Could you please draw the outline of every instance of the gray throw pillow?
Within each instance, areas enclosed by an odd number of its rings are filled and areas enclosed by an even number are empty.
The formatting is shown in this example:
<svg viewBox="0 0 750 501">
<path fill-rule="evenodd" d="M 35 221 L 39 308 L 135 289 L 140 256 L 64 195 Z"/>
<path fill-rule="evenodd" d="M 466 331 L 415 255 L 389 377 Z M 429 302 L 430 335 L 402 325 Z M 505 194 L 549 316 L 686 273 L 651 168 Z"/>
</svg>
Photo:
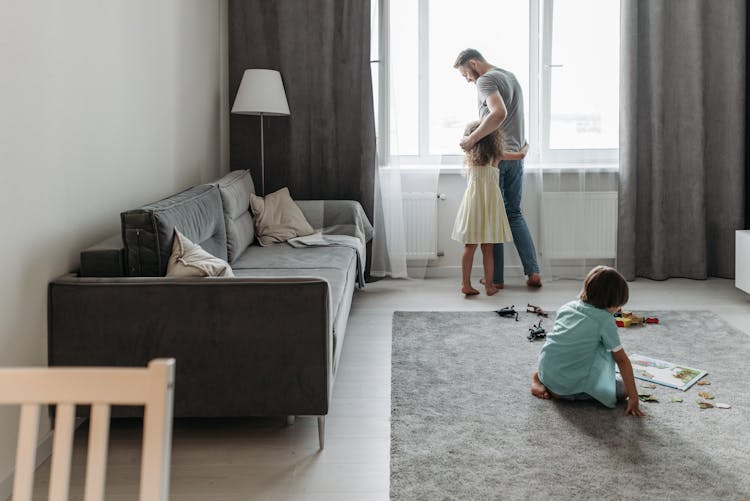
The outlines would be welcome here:
<svg viewBox="0 0 750 501">
<path fill-rule="evenodd" d="M 247 247 L 253 243 L 255 231 L 254 223 L 250 209 L 250 198 L 254 191 L 254 184 L 248 170 L 239 170 L 230 172 L 216 183 L 219 189 L 222 202 L 227 238 L 227 250 L 228 260 L 231 264 L 242 254 Z"/>
</svg>

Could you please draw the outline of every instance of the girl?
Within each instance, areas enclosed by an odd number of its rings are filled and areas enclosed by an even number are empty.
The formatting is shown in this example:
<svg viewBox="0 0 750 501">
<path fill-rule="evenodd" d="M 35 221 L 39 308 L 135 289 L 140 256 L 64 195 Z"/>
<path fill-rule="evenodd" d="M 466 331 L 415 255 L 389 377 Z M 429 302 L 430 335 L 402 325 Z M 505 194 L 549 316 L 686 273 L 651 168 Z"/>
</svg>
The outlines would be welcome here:
<svg viewBox="0 0 750 501">
<path fill-rule="evenodd" d="M 597 266 L 588 273 L 578 300 L 565 304 L 558 311 L 553 330 L 548 336 L 538 358 L 538 370 L 533 377 L 531 389 L 532 394 L 544 400 L 551 397 L 570 400 L 594 399 L 609 407 L 614 407 L 617 400 L 627 397 L 626 415 L 641 416 L 646 415 L 639 407 L 638 394 L 634 379 L 632 365 L 621 344 L 614 319 L 612 315 L 627 302 L 629 293 L 626 281 L 615 269 L 604 266 Z M 615 363 L 619 368 L 622 380 L 615 375 Z"/>
<path fill-rule="evenodd" d="M 499 290 L 493 286 L 493 244 L 512 241 L 511 232 L 499 184 L 498 164 L 500 160 L 513 160 L 522 159 L 525 155 L 528 145 L 524 145 L 522 151 L 517 153 L 503 152 L 501 133 L 497 130 L 478 141 L 473 147 L 466 151 L 465 164 L 468 169 L 468 180 L 467 187 L 462 199 L 454 225 L 451 238 L 465 244 L 462 260 L 462 285 L 461 292 L 469 297 L 480 293 L 471 285 L 471 274 L 473 258 L 477 245 L 481 245 L 483 260 L 485 289 L 488 296 L 494 295 Z M 463 136 L 469 136 L 481 123 L 476 120 L 467 126 Z"/>
</svg>

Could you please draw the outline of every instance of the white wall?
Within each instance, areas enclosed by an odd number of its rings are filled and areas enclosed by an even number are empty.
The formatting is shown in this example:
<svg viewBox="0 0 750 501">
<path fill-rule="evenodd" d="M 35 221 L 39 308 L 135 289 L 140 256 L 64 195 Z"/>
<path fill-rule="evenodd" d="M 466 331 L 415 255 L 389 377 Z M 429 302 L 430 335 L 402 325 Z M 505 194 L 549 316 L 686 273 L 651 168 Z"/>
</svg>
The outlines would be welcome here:
<svg viewBox="0 0 750 501">
<path fill-rule="evenodd" d="M 79 250 L 119 231 L 119 212 L 222 175 L 220 144 L 220 106 L 221 70 L 226 54 L 220 55 L 220 20 L 221 0 L 38 0 L 32 1 L 0 0 L 0 223 L 4 269 L 0 289 L 0 366 L 46 365 L 46 288 L 49 280 L 76 267 Z M 15 453 L 17 411 L 0 408 L 0 486 L 10 473 Z M 50 427 L 44 422 L 40 431 L 44 434 Z"/>
</svg>

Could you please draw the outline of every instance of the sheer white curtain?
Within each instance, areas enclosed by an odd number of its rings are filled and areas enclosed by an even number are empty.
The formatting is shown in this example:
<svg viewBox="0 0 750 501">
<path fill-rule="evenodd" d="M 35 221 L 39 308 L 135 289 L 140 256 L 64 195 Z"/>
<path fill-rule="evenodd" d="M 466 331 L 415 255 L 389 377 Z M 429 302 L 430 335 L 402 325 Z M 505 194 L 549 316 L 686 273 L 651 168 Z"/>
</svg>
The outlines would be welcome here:
<svg viewBox="0 0 750 501">
<path fill-rule="evenodd" d="M 437 194 L 439 167 L 401 165 L 399 152 L 402 148 L 402 137 L 399 133 L 400 115 L 410 112 L 399 107 L 399 86 L 392 83 L 398 79 L 391 78 L 387 98 L 388 108 L 385 114 L 389 119 L 387 143 L 378 148 L 378 164 L 375 185 L 374 224 L 375 233 L 373 237 L 371 275 L 375 277 L 408 278 L 424 278 L 430 260 L 410 253 L 408 234 L 410 229 L 407 219 L 411 216 L 405 212 L 404 192 L 415 193 Z M 397 69 L 392 66 L 390 71 Z"/>
<path fill-rule="evenodd" d="M 437 194 L 439 168 L 420 165 L 402 165 L 400 161 L 401 155 L 414 155 L 419 146 L 414 143 L 414 131 L 419 121 L 414 72 L 418 57 L 416 21 L 416 1 L 405 11 L 407 15 L 390 16 L 389 2 L 372 1 L 384 7 L 377 19 L 388 24 L 388 30 L 379 29 L 377 39 L 373 38 L 373 50 L 377 52 L 378 70 L 385 73 L 384 80 L 390 83 L 387 87 L 378 86 L 378 165 L 375 183 L 374 225 L 375 231 L 372 247 L 371 275 L 375 277 L 410 278 L 424 278 L 430 260 L 410 252 L 408 234 L 410 230 L 403 197 L 404 192 L 431 193 Z M 395 35 L 399 40 L 399 51 L 391 59 L 389 47 Z M 404 44 L 405 39 L 414 43 Z M 383 37 L 384 32 L 390 36 Z"/>
<path fill-rule="evenodd" d="M 372 255 L 371 276 L 378 277 L 405 278 L 408 276 L 405 228 L 404 220 L 401 175 L 400 168 L 390 168 L 386 165 L 379 164 L 375 181 L 374 234 L 372 249 Z"/>
<path fill-rule="evenodd" d="M 404 187 L 408 184 L 410 190 L 417 190 L 423 193 L 436 193 L 439 173 L 437 168 L 404 169 L 399 164 L 379 165 L 376 183 L 374 221 L 375 235 L 373 239 L 371 275 L 377 277 L 408 278 L 424 278 L 429 264 L 429 258 L 410 256 L 407 235 L 408 228 L 403 199 Z"/>
</svg>

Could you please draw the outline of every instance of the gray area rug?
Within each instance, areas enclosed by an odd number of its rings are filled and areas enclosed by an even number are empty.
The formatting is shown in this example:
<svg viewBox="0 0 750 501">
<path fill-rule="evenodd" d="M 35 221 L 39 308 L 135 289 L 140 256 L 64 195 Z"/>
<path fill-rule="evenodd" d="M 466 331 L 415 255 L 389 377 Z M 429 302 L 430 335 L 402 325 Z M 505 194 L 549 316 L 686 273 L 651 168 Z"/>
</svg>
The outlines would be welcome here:
<svg viewBox="0 0 750 501">
<path fill-rule="evenodd" d="M 750 499 L 750 339 L 710 312 L 648 311 L 648 315 L 660 318 L 660 324 L 619 330 L 626 351 L 704 369 L 711 386 L 694 386 L 685 392 L 661 386 L 650 390 L 661 402 L 640 404 L 648 416 L 638 419 L 624 415 L 624 404 L 611 410 L 592 402 L 543 401 L 530 395 L 530 382 L 543 341 L 530 342 L 525 338 L 536 316 L 521 312 L 519 323 L 491 312 L 396 312 L 393 316 L 391 450 L 391 497 L 396 500 L 583 499 Z M 731 409 L 700 409 L 696 403 L 698 391 L 710 391 L 718 401 L 733 405 Z M 672 397 L 683 397 L 683 403 L 670 403 Z M 551 330 L 552 317 L 542 323 Z"/>
</svg>

